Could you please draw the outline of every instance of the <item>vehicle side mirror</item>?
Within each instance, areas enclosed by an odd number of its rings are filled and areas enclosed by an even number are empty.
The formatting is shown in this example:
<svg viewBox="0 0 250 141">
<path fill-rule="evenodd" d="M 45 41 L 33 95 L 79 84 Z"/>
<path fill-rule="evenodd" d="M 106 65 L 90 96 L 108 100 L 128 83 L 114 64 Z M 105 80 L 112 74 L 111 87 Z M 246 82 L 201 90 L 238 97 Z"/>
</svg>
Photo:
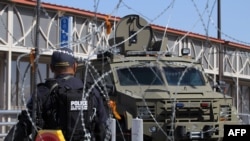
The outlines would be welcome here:
<svg viewBox="0 0 250 141">
<path fill-rule="evenodd" d="M 218 80 L 220 81 L 216 81 L 216 82 L 212 87 L 216 89 L 217 93 L 218 92 L 224 93 L 225 91 L 226 86 L 226 82 L 224 81 Z"/>
</svg>

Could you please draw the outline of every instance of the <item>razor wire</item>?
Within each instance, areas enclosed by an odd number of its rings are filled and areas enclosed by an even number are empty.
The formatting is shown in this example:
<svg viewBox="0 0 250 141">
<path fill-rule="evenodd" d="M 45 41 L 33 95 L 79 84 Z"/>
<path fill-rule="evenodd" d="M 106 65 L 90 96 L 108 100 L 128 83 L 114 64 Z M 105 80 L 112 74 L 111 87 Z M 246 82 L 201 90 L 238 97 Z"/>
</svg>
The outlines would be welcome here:
<svg viewBox="0 0 250 141">
<path fill-rule="evenodd" d="M 21 93 L 23 104 L 27 103 L 24 97 L 24 88 L 25 82 L 27 75 L 28 71 L 30 68 L 31 67 L 30 64 L 29 64 L 25 71 L 24 76 L 22 80 L 22 90 L 21 88 L 22 95 Z M 102 79 L 107 75 L 113 72 L 110 71 L 105 74 L 106 75 L 100 76 L 99 77 L 99 78 L 94 81 L 94 83 L 91 88 L 86 94 L 88 95 L 90 90 L 94 87 L 96 86 L 100 86 L 98 84 L 98 82 L 102 82 Z M 91 36 L 91 34 L 90 34 L 80 39 L 79 38 L 79 42 L 72 42 L 73 45 L 81 43 L 86 42 L 87 38 Z M 116 44 L 109 48 L 104 49 L 100 49 L 105 52 L 106 51 L 113 53 L 112 49 L 120 45 L 118 44 Z M 85 58 L 78 56 L 76 56 L 73 54 L 70 55 L 74 56 L 77 60 L 89 62 L 89 60 Z M 142 99 L 144 103 L 147 108 L 149 113 L 151 113 L 147 105 L 147 102 L 143 95 L 142 98 Z M 126 39 L 122 42 L 120 44 L 124 43 L 125 42 L 131 38 L 135 35 L 139 33 L 141 30 L 137 31 L 139 32 L 133 33 L 135 34 Z M 179 41 L 178 43 L 179 43 L 191 32 L 187 32 Z M 95 73 L 96 69 L 91 64 L 85 63 L 91 66 Z M 160 128 L 161 128 L 157 121 L 155 119 L 152 114 L 151 115 L 154 119 L 154 120 Z M 23 54 L 25 55 L 20 55 L 18 61 L 19 63 L 20 58 L 28 54 Z M 119 4 L 123 3 L 122 2 L 121 0 L 117 5 L 116 9 L 117 8 L 119 8 Z M 176 44 L 171 47 L 170 48 L 170 49 L 176 46 L 178 44 Z M 137 80 L 138 86 L 139 87 L 141 86 Z M 43 8 L 43 12 L 45 12 L 47 10 Z M 49 18 L 50 18 L 48 14 L 44 14 Z M 14 37 L 12 38 L 16 40 L 14 36 L 12 35 L 10 36 Z M 108 101 L 108 95 L 105 95 Z M 202 19 L 202 15 L 200 15 L 201 20 Z M 108 93 L 104 91 L 103 91 L 102 93 Z M 123 58 L 119 58 L 122 59 L 124 59 L 124 61 L 127 61 Z M 34 123 L 33 122 L 33 127 L 35 127 Z M 161 14 L 156 17 L 156 18 L 160 16 L 162 13 Z M 150 21 L 153 23 L 154 20 Z M 44 50 L 41 50 L 41 54 L 43 51 Z M 54 51 L 54 49 L 50 49 L 53 51 Z M 174 111 L 173 113 L 173 118 L 174 116 Z M 209 29 L 205 29 L 206 31 Z M 91 55 L 95 55 L 97 54 L 93 54 Z M 19 66 L 18 69 L 19 70 L 20 70 Z M 173 102 L 173 106 L 175 105 Z M 0 19 L 3 20 L 1 17 Z M 91 58 L 91 56 L 88 57 Z M 133 74 L 132 74 L 133 76 L 135 75 Z M 147 26 L 146 24 L 145 27 Z M 250 44 L 250 43 L 246 43 L 249 44 Z M 132 73 L 131 70 L 130 72 Z M 167 50 L 166 52 L 168 52 Z M 136 61 L 135 59 L 134 61 Z M 204 26 L 205 28 L 205 25 Z"/>
</svg>

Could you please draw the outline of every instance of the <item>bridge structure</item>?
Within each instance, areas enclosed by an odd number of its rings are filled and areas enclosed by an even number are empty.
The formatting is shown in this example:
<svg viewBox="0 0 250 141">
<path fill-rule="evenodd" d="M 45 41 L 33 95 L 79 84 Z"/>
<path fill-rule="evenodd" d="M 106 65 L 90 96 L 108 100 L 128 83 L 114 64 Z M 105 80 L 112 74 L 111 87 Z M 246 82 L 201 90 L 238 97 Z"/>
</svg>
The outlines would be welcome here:
<svg viewBox="0 0 250 141">
<path fill-rule="evenodd" d="M 17 112 L 25 107 L 25 103 L 33 90 L 34 78 L 34 73 L 32 70 L 34 63 L 32 59 L 32 52 L 35 47 L 35 39 L 37 18 L 36 17 L 36 1 L 28 0 L 10 0 L 0 2 L 0 69 L 0 92 L 0 124 L 1 136 L 4 136 L 8 129 L 6 122 L 12 125 L 13 118 L 16 118 Z M 239 115 L 249 118 L 250 108 L 249 102 L 250 100 L 250 46 L 213 37 L 209 37 L 191 32 L 173 29 L 151 24 L 154 31 L 154 36 L 155 40 L 166 40 L 165 45 L 168 51 L 180 56 L 182 48 L 191 48 L 191 57 L 198 59 L 202 62 L 204 70 L 214 83 L 218 80 L 221 67 L 221 79 L 226 82 L 224 89 L 225 94 L 232 96 Z M 98 51 L 109 47 L 109 41 L 114 35 L 113 31 L 117 22 L 122 18 L 103 14 L 67 7 L 46 3 L 42 3 L 41 6 L 39 42 L 39 53 L 38 76 L 37 83 L 45 81 L 44 79 L 53 75 L 49 69 L 49 58 L 53 50 L 62 46 L 64 40 L 63 35 L 67 36 L 66 44 L 72 47 L 76 55 L 83 58 L 89 58 L 94 57 Z M 66 18 L 66 24 L 68 31 L 64 31 L 64 18 Z"/>
</svg>

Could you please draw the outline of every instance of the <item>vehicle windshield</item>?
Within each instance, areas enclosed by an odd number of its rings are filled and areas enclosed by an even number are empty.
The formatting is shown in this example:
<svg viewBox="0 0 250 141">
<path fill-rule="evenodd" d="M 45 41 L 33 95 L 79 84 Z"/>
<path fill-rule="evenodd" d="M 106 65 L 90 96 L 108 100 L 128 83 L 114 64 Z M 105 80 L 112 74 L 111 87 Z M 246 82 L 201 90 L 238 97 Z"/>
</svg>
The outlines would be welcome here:
<svg viewBox="0 0 250 141">
<path fill-rule="evenodd" d="M 205 85 L 205 81 L 200 71 L 194 68 L 178 67 L 163 67 L 164 73 L 165 71 L 165 76 L 168 83 L 168 85 L 178 85 L 179 82 L 179 85 L 184 85 L 197 86 L 201 86 Z"/>
<path fill-rule="evenodd" d="M 161 75 L 159 69 L 158 69 L 155 67 L 135 67 L 133 68 L 128 68 L 118 69 L 117 72 L 120 84 L 121 85 L 125 86 L 132 85 L 163 85 L 163 83 L 164 83 Z"/>
</svg>

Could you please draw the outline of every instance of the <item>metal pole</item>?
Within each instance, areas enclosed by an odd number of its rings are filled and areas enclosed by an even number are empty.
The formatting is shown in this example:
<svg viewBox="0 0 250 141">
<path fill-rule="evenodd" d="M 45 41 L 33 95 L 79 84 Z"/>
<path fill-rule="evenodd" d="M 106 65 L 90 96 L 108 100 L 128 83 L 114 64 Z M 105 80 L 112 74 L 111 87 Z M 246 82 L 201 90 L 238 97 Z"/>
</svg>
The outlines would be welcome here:
<svg viewBox="0 0 250 141">
<path fill-rule="evenodd" d="M 218 10 L 217 13 L 218 11 L 217 15 L 218 13 L 217 17 L 218 23 L 217 21 L 218 26 L 217 35 L 218 39 L 221 39 L 221 4 L 220 0 L 218 0 L 217 9 Z"/>
<path fill-rule="evenodd" d="M 40 27 L 40 0 L 37 0 L 37 4 L 36 17 L 37 15 L 36 20 L 36 26 L 35 43 L 35 59 L 36 61 L 34 63 L 34 77 L 33 75 L 34 79 L 33 88 L 34 92 L 32 93 L 33 97 L 33 104 L 32 115 L 32 119 L 35 125 L 36 125 L 37 104 L 37 86 L 36 88 L 37 81 L 38 65 L 39 61 L 38 56 L 39 58 L 39 43 Z M 35 128 L 32 128 L 32 139 L 35 140 L 36 131 Z"/>
<path fill-rule="evenodd" d="M 112 136 L 111 141 L 116 141 L 116 120 L 114 118 L 110 118 L 109 120 L 110 124 L 109 123 L 109 128 L 111 131 L 112 135 L 111 138 Z"/>
<path fill-rule="evenodd" d="M 138 118 L 136 118 L 132 120 L 132 124 L 131 139 L 133 141 L 143 141 L 143 120 Z"/>
<path fill-rule="evenodd" d="M 218 80 L 220 81 L 222 80 L 223 72 L 223 49 L 221 44 L 219 44 L 219 67 L 218 65 L 219 69 L 218 76 L 219 74 Z M 217 15 L 218 24 L 217 22 L 218 26 L 217 35 L 218 39 L 221 39 L 221 2 L 222 1 L 218 0 L 218 5 L 217 3 L 218 9 L 218 17 Z"/>
</svg>

